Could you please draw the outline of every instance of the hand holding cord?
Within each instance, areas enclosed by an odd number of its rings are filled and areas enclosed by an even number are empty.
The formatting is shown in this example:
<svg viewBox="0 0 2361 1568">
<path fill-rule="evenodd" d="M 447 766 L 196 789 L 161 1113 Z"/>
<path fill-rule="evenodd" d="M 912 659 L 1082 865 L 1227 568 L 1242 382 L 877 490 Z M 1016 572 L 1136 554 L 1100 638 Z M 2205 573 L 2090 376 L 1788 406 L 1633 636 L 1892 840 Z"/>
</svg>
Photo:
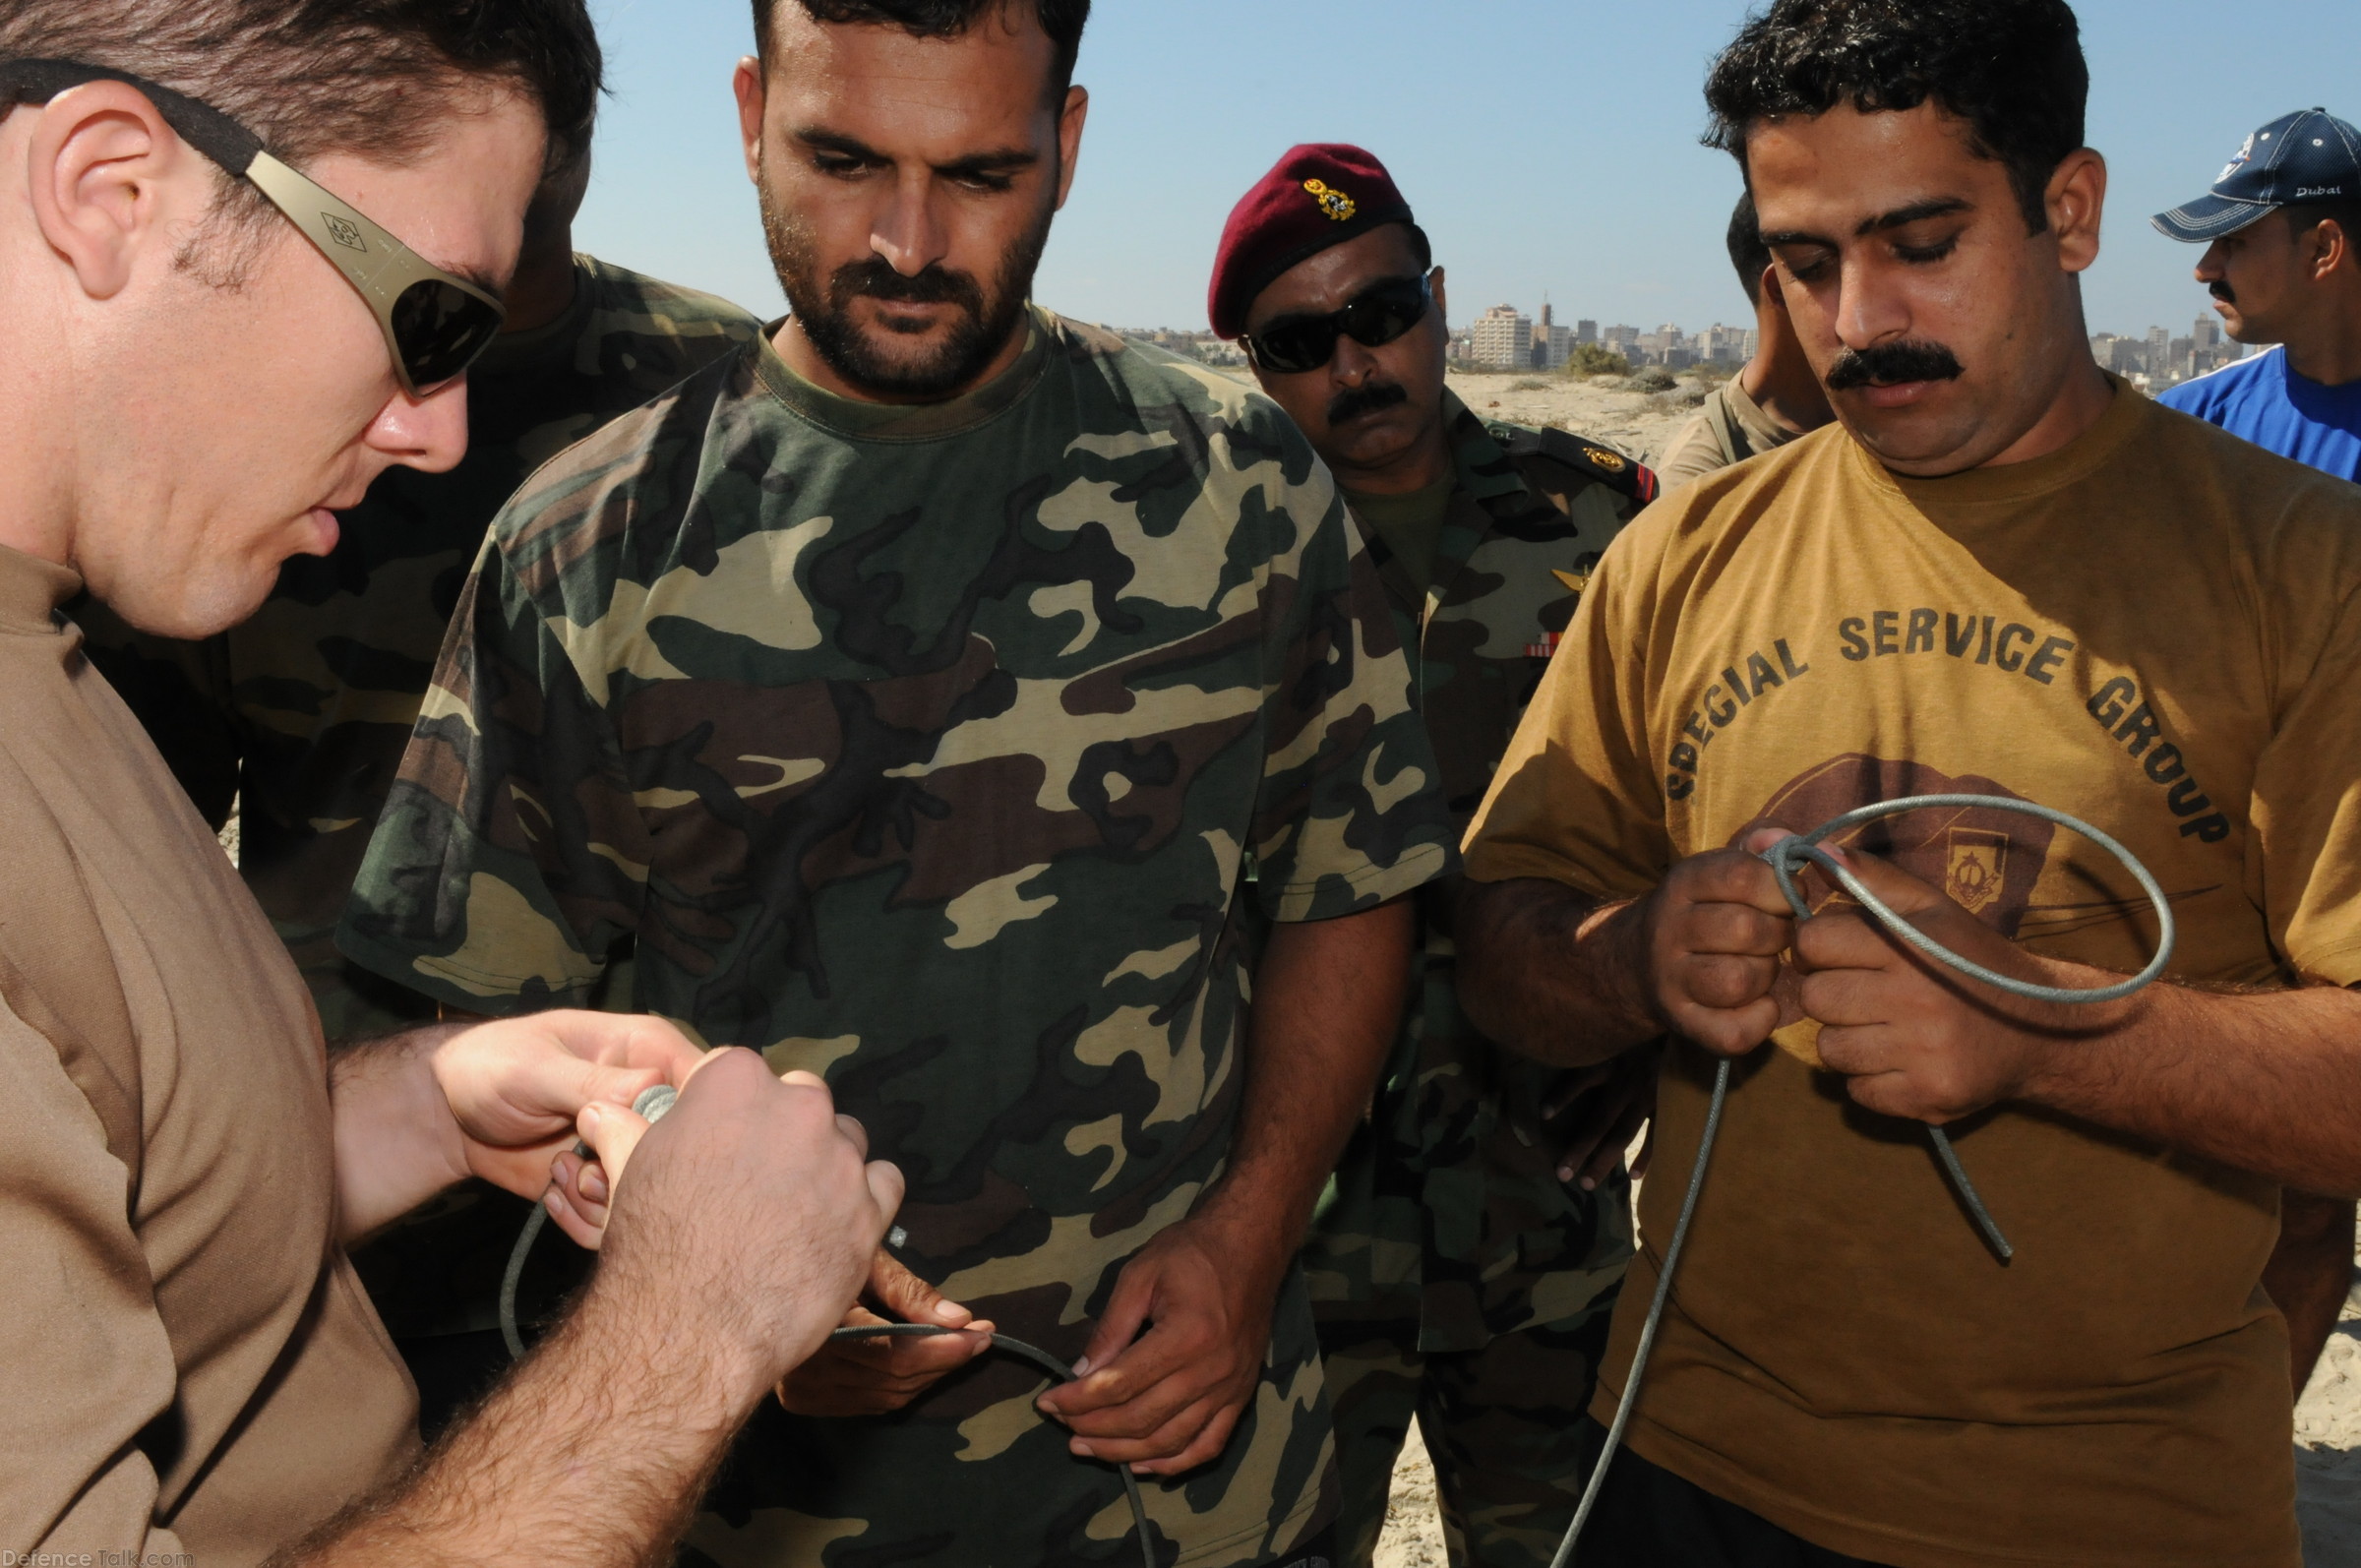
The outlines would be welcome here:
<svg viewBox="0 0 2361 1568">
<path fill-rule="evenodd" d="M 2142 990 L 2164 974 L 2176 942 L 2176 926 L 2168 897 L 2149 870 L 2122 844 L 2094 827 L 2054 809 L 2008 797 L 1938 793 L 1876 803 L 1838 815 L 1806 835 L 1785 837 L 1762 853 L 1797 921 L 1812 919 L 1812 912 L 1796 878 L 1802 865 L 1818 867 L 1883 930 L 1934 962 L 2018 998 L 2053 1004 L 2089 1004 L 2121 999 Z M 1927 808 L 1993 810 L 2034 817 L 2077 832 L 2108 852 L 2131 873 L 2153 908 L 2159 926 L 2155 954 L 2138 974 L 2106 987 L 2085 990 L 2044 986 L 2000 974 L 1943 946 L 1878 898 L 1836 855 L 1821 847 L 1826 840 L 1874 820 Z M 1719 1064 L 1694 1167 L 1672 1231 L 1613 1421 L 1551 1568 L 1569 1568 L 1632 1414 L 1701 1194 L 1729 1089 L 1731 1060 L 1725 1056 Z M 1979 1197 L 1943 1129 L 1930 1124 L 1926 1130 L 1949 1177 L 1987 1241 L 2004 1264 L 2014 1250 Z"/>
<path fill-rule="evenodd" d="M 522 1228 L 504 1276 L 499 1298 L 500 1327 L 512 1359 L 521 1358 L 525 1350 L 516 1319 L 517 1295 L 526 1261 L 549 1216 L 545 1206 L 536 1205 Z M 1075 1381 L 1076 1374 L 1070 1365 L 1038 1347 L 1006 1335 L 989 1334 L 992 1350 L 1032 1362 L 1059 1383 Z M 936 1325 L 900 1323 L 837 1328 L 828 1337 L 835 1341 L 933 1337 L 969 1332 Z M 1157 1568 L 1150 1523 L 1138 1482 L 1128 1466 L 1117 1466 L 1131 1513 L 1143 1568 Z M 651 1124 L 670 1112 L 679 1095 L 672 1085 L 656 1085 L 639 1094 L 632 1109 Z M 586 1156 L 592 1151 L 577 1143 L 575 1153 Z M 905 1235 L 897 1228 L 893 1237 Z"/>
</svg>

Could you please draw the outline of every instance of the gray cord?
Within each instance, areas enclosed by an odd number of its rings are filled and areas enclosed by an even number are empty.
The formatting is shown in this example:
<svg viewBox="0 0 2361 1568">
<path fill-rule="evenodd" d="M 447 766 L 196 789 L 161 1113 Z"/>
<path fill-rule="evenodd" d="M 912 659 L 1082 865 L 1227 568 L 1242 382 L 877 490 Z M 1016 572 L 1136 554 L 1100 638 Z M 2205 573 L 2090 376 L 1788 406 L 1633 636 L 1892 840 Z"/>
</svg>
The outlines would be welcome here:
<svg viewBox="0 0 2361 1568">
<path fill-rule="evenodd" d="M 1616 1414 L 1565 1538 L 1553 1558 L 1550 1568 L 1568 1568 L 1577 1542 L 1602 1490 L 1609 1459 L 1616 1452 L 1635 1406 L 1639 1383 L 1648 1362 L 1668 1297 L 1674 1273 L 1705 1180 L 1706 1172 L 1725 1109 L 1731 1068 L 1729 1057 L 1721 1060 L 1698 1154 L 1648 1314 L 1642 1330 Z"/>
<path fill-rule="evenodd" d="M 518 1291 L 528 1255 L 549 1219 L 545 1201 L 535 1205 L 523 1226 L 504 1273 L 498 1303 L 499 1322 L 505 1344 L 513 1360 L 522 1359 L 525 1349 L 518 1329 L 516 1312 Z M 667 1114 L 678 1100 L 678 1089 L 661 1083 L 641 1092 L 635 1101 L 632 1109 L 651 1124 Z M 574 1152 L 578 1156 L 589 1156 L 592 1152 L 586 1144 L 576 1142 Z"/>
<path fill-rule="evenodd" d="M 504 1275 L 499 1299 L 500 1328 L 513 1360 L 522 1358 L 525 1350 L 516 1321 L 517 1293 L 526 1261 L 549 1217 L 545 1205 L 537 1204 L 522 1228 Z M 855 1341 L 868 1339 L 937 1337 L 965 1332 L 941 1326 L 900 1323 L 838 1328 L 828 1336 L 831 1341 Z M 989 1335 L 993 1349 L 1033 1362 L 1061 1384 L 1075 1380 L 1076 1374 L 1068 1364 L 1032 1344 L 997 1333 Z M 1149 1517 L 1135 1476 L 1128 1466 L 1117 1466 L 1131 1512 L 1144 1568 L 1157 1568 Z M 661 1118 L 677 1102 L 677 1091 L 668 1085 L 655 1085 L 636 1099 L 633 1109 L 651 1123 Z M 577 1144 L 575 1153 L 585 1156 L 591 1152 L 585 1145 Z M 907 1239 L 897 1226 L 892 1238 Z"/>
<path fill-rule="evenodd" d="M 2140 991 L 2162 975 L 2175 945 L 2176 928 L 2168 897 L 2148 869 L 2117 840 L 2065 813 L 2013 798 L 1965 794 L 1940 794 L 1896 799 L 1844 813 L 1808 834 L 1780 840 L 1763 854 L 1797 920 L 1811 919 L 1811 911 L 1793 877 L 1798 861 L 1817 865 L 1888 932 L 1936 962 L 2013 995 L 2048 1003 L 2083 1004 L 2118 999 Z M 1927 808 L 1985 808 L 2036 817 L 2079 833 L 2103 848 L 2132 873 L 2158 916 L 2159 932 L 2156 953 L 2140 973 L 2114 985 L 2086 991 L 2040 986 L 1986 969 L 1941 945 L 1885 904 L 1820 845 L 1828 838 L 1871 820 Z M 1570 1568 L 1579 1538 L 1590 1517 L 1630 1419 L 1701 1193 L 1728 1093 L 1731 1060 L 1721 1060 L 1693 1170 L 1612 1423 L 1551 1568 Z M 1927 1129 L 1951 1181 L 2004 1263 L 2014 1251 L 1986 1210 L 1941 1127 Z"/>
</svg>

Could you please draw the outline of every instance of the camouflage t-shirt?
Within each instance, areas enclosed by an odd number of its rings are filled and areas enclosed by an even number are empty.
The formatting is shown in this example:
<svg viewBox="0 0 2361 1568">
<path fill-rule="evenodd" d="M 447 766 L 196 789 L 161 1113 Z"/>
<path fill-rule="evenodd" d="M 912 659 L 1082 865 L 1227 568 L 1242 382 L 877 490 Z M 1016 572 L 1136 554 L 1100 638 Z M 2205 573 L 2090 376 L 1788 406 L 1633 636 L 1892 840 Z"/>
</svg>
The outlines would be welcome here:
<svg viewBox="0 0 2361 1568">
<path fill-rule="evenodd" d="M 797 378 L 765 343 L 713 367 L 542 469 L 495 524 L 339 939 L 360 962 L 460 1006 L 502 1014 L 581 1000 L 621 942 L 636 943 L 635 1000 L 709 1043 L 758 1047 L 775 1066 L 818 1070 L 908 1180 L 906 1261 L 1003 1330 L 1073 1357 L 1125 1263 L 1221 1171 L 1241 1087 L 1244 900 L 1287 922 L 1363 911 L 1447 870 L 1452 835 L 1384 594 L 1322 466 L 1279 410 L 1216 375 L 1040 313 L 1014 368 L 956 402 L 895 411 L 834 398 Z M 1072 1564 L 1133 1560 L 1121 1488 L 1032 1410 L 1037 1373 L 988 1357 L 892 1417 L 814 1421 L 766 1408 L 742 1443 L 691 1543 L 720 1563 Z M 1259 1561 L 1321 1523 L 1329 1474 L 1327 1412 L 1301 1278 L 1284 1290 L 1262 1383 L 1221 1460 L 1177 1483 L 1146 1486 L 1163 1556 L 1209 1566 Z"/>
<path fill-rule="evenodd" d="M 494 514 L 532 469 L 615 416 L 639 405 L 758 333 L 757 320 L 728 303 L 577 255 L 575 301 L 555 323 L 499 338 L 469 373 L 469 451 L 450 473 L 390 469 L 348 513 L 332 555 L 291 559 L 258 614 L 230 633 L 193 644 L 137 633 L 90 599 L 76 606 L 95 663 L 131 705 L 204 814 L 218 827 L 239 802 L 241 872 L 305 975 L 331 1041 L 369 1035 L 434 1016 L 432 1002 L 344 963 L 332 938 L 407 741 L 466 573 Z"/>
<path fill-rule="evenodd" d="M 1419 1349 L 1429 1354 L 1481 1350 L 1493 1336 L 1572 1319 L 1610 1297 L 1633 1249 L 1626 1180 L 1619 1175 L 1587 1195 L 1556 1180 L 1556 1144 L 1539 1123 L 1557 1074 L 1489 1043 L 1468 1022 L 1456 999 L 1456 951 L 1435 898 L 1421 899 L 1422 940 L 1404 1031 L 1374 1116 L 1348 1152 L 1305 1257 L 1314 1295 L 1323 1304 L 1417 1300 Z M 1369 543 L 1405 641 L 1415 647 L 1419 709 L 1438 757 L 1454 824 L 1463 828 L 1479 804 L 1604 549 L 1657 492 L 1650 470 L 1606 447 L 1566 433 L 1483 421 L 1446 392 L 1444 413 L 1455 460 L 1455 483 L 1428 572 L 1419 573 L 1379 535 Z"/>
</svg>

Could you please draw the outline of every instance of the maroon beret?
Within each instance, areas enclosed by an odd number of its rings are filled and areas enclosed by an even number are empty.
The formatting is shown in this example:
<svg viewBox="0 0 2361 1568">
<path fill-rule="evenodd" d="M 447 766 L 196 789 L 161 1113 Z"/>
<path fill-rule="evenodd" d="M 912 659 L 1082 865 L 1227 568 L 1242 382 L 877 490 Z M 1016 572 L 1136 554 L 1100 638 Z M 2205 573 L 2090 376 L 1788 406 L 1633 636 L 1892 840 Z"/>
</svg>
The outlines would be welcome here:
<svg viewBox="0 0 2361 1568">
<path fill-rule="evenodd" d="M 1248 310 L 1257 296 L 1286 271 L 1323 251 L 1389 223 L 1412 221 L 1411 209 L 1378 158 L 1359 147 L 1337 144 L 1306 144 L 1292 149 L 1235 207 L 1225 227 L 1209 286 L 1208 313 L 1213 332 L 1225 340 L 1243 335 Z"/>
</svg>

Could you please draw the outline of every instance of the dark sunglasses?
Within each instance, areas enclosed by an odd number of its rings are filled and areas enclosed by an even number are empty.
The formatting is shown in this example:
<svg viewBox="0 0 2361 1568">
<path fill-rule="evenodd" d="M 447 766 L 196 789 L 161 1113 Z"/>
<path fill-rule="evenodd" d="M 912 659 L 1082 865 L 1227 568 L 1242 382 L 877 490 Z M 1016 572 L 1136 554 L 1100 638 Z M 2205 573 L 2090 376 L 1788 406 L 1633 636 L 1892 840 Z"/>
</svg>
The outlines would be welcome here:
<svg viewBox="0 0 2361 1568">
<path fill-rule="evenodd" d="M 373 220 L 266 151 L 259 138 L 220 111 L 182 93 L 124 72 L 73 61 L 0 60 L 0 115 L 21 102 L 44 103 L 67 89 L 96 81 L 117 81 L 138 90 L 183 140 L 228 172 L 252 182 L 348 280 L 372 310 L 389 346 L 402 388 L 420 398 L 457 379 L 502 331 L 506 308 L 491 293 L 428 264 Z"/>
<path fill-rule="evenodd" d="M 1429 279 L 1423 276 L 1379 280 L 1333 314 L 1285 316 L 1258 332 L 1246 334 L 1241 340 L 1258 367 L 1276 374 L 1296 374 L 1322 369 L 1330 363 L 1340 336 L 1347 335 L 1364 346 L 1375 347 L 1397 340 L 1424 318 L 1433 303 Z"/>
</svg>

